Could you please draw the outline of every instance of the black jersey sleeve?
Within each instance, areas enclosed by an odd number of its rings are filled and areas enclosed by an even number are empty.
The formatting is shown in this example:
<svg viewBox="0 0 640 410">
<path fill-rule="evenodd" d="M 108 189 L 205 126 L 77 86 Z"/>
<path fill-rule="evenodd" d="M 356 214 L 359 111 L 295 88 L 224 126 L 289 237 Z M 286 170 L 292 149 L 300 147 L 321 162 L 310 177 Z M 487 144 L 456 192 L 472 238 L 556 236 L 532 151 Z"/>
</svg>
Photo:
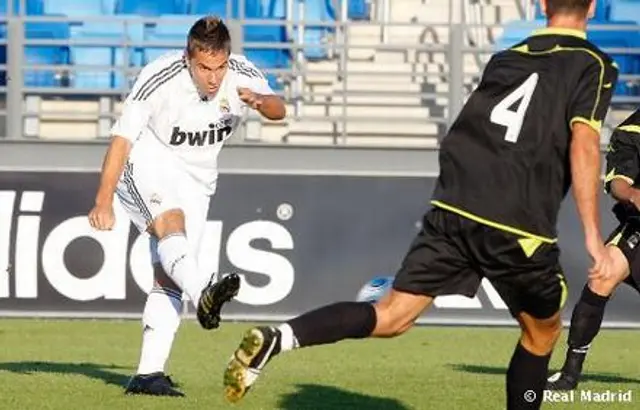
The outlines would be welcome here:
<svg viewBox="0 0 640 410">
<path fill-rule="evenodd" d="M 589 54 L 593 59 L 592 63 L 587 66 L 582 75 L 575 90 L 569 109 L 569 120 L 571 125 L 577 122 L 585 123 L 600 133 L 603 121 L 607 113 L 617 81 L 618 73 L 617 67 L 597 54 Z"/>
<path fill-rule="evenodd" d="M 633 115 L 614 130 L 607 148 L 606 163 L 605 191 L 609 192 L 611 182 L 615 179 L 623 179 L 633 185 L 635 180 L 640 173 L 640 111 L 636 111 Z"/>
</svg>

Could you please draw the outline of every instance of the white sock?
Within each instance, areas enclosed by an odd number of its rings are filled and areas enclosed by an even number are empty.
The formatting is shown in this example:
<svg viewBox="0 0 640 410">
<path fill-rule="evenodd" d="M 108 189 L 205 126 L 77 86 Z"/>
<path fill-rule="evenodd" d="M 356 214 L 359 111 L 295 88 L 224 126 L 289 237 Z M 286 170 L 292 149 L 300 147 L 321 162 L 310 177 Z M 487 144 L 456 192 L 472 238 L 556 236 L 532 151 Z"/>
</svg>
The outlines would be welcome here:
<svg viewBox="0 0 640 410">
<path fill-rule="evenodd" d="M 278 329 L 281 334 L 281 342 L 280 351 L 283 352 L 295 349 L 299 347 L 299 343 L 293 332 L 293 329 L 286 323 L 279 325 Z"/>
<path fill-rule="evenodd" d="M 143 333 L 141 354 L 137 374 L 148 374 L 156 372 L 163 372 L 171 350 L 175 335 L 180 324 L 182 306 L 181 295 L 177 291 L 165 288 L 155 287 L 148 295 L 143 314 Z"/>
<path fill-rule="evenodd" d="M 202 291 L 208 282 L 208 278 L 203 277 L 199 272 L 195 256 L 190 251 L 187 239 L 183 234 L 172 234 L 159 241 L 157 249 L 160 260 L 164 270 L 168 275 L 189 297 L 196 308 Z"/>
</svg>

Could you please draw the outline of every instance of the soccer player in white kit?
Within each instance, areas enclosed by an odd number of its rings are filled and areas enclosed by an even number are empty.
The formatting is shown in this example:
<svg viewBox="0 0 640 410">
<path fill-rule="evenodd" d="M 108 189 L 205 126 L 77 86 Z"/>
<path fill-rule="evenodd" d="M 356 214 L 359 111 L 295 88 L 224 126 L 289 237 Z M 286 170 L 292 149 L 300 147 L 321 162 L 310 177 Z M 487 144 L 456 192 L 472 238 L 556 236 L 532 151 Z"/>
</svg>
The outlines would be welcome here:
<svg viewBox="0 0 640 410">
<path fill-rule="evenodd" d="M 272 90 L 262 73 L 245 57 L 230 53 L 231 42 L 228 29 L 218 17 L 204 17 L 196 22 L 189 31 L 186 50 L 167 54 L 144 67 L 126 100 L 120 117 L 112 129 L 112 139 L 104 160 L 101 177 L 94 208 L 89 213 L 90 224 L 97 230 L 111 230 L 115 222 L 113 207 L 114 193 L 127 212 L 132 223 L 142 232 L 148 232 L 155 277 L 154 286 L 148 296 L 142 318 L 144 329 L 139 367 L 126 388 L 125 393 L 177 396 L 183 396 L 165 373 L 165 367 L 181 317 L 182 293 L 186 294 L 197 309 L 197 316 L 202 328 L 211 329 L 219 327 L 221 307 L 239 293 L 240 281 L 238 275 L 231 274 L 216 282 L 210 272 L 199 272 L 196 259 L 209 208 L 210 197 L 216 192 L 217 158 L 223 144 L 237 129 L 245 106 L 249 106 L 268 119 L 279 120 L 286 115 L 284 103 Z"/>
</svg>

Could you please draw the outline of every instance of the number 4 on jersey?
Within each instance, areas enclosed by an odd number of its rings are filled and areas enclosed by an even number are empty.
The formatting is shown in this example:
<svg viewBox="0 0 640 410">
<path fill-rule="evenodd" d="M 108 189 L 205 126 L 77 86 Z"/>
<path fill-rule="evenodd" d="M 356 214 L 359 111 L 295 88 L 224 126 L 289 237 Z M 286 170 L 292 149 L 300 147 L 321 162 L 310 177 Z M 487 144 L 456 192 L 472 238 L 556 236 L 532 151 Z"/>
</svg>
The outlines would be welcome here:
<svg viewBox="0 0 640 410">
<path fill-rule="evenodd" d="M 491 110 L 490 122 L 507 127 L 504 139 L 509 142 L 516 143 L 522 128 L 524 117 L 538 82 L 539 76 L 537 73 L 533 73 L 515 90 L 508 95 Z M 509 110 L 518 100 L 522 100 L 519 104 L 517 111 Z"/>
</svg>

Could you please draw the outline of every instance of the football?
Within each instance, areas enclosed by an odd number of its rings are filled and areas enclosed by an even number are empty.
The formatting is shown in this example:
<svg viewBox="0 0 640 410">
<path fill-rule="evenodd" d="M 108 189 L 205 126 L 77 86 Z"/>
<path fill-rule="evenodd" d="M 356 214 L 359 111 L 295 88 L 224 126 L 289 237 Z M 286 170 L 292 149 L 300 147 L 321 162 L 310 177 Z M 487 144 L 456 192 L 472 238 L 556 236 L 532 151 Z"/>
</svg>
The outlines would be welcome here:
<svg viewBox="0 0 640 410">
<path fill-rule="evenodd" d="M 357 295 L 357 301 L 364 302 L 369 302 L 373 303 L 379 300 L 392 288 L 394 277 L 390 276 L 377 276 L 368 281 L 359 291 Z"/>
</svg>

